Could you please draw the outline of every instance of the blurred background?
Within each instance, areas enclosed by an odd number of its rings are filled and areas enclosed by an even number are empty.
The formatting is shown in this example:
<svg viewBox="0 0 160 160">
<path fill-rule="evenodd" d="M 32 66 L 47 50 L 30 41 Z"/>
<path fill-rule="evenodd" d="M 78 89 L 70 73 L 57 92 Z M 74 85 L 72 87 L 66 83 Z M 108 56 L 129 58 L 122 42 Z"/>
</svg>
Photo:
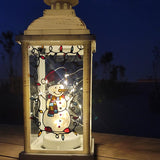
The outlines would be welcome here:
<svg viewBox="0 0 160 160">
<path fill-rule="evenodd" d="M 93 74 L 93 131 L 98 132 L 110 133 L 137 136 L 160 138 L 160 129 L 159 125 L 160 119 L 160 20 L 160 13 L 159 9 L 160 1 L 156 0 L 136 0 L 132 1 L 124 0 L 80 0 L 79 5 L 74 8 L 78 16 L 85 22 L 91 33 L 96 35 L 97 45 L 97 51 L 94 55 Z M 0 124 L 23 124 L 23 105 L 22 78 L 21 48 L 15 41 L 15 36 L 21 34 L 33 20 L 43 15 L 43 10 L 49 8 L 43 2 L 43 0 L 27 1 L 19 0 L 15 0 L 10 2 L 6 1 L 1 2 L 0 9 L 0 95 L 0 105 L 1 109 L 0 116 Z"/>
</svg>

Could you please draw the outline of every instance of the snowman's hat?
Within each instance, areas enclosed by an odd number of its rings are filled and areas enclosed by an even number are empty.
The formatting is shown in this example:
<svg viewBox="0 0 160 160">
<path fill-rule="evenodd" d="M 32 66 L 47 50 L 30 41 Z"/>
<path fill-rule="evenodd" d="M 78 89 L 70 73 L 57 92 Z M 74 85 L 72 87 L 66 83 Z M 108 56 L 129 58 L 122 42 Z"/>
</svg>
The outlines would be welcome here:
<svg viewBox="0 0 160 160">
<path fill-rule="evenodd" d="M 57 71 L 53 70 L 51 71 L 46 75 L 45 80 L 48 85 L 55 85 L 61 80 L 59 76 L 56 72 Z"/>
</svg>

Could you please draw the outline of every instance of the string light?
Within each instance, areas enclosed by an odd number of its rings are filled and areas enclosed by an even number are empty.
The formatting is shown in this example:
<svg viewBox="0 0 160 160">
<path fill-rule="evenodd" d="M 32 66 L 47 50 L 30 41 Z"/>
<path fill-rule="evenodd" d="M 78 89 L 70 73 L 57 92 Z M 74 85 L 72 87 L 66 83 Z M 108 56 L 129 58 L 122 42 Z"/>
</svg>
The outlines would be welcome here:
<svg viewBox="0 0 160 160">
<path fill-rule="evenodd" d="M 39 97 L 40 96 L 44 94 L 41 92 L 38 93 Z"/>
<path fill-rule="evenodd" d="M 40 56 L 40 58 L 44 60 L 46 58 L 44 56 Z"/>
<path fill-rule="evenodd" d="M 69 77 L 69 74 L 65 74 L 65 76 L 64 74 L 65 78 Z"/>
<path fill-rule="evenodd" d="M 41 84 L 40 83 L 36 83 L 37 86 L 41 86 Z"/>
<path fill-rule="evenodd" d="M 71 91 L 71 93 L 75 91 L 74 87 Z"/>
<path fill-rule="evenodd" d="M 82 119 L 82 109 L 81 100 L 77 97 L 81 97 L 82 92 L 79 92 L 84 89 L 82 88 L 80 82 L 82 82 L 74 78 L 80 73 L 77 72 L 83 71 L 83 67 L 78 69 L 73 69 L 75 72 L 63 74 L 64 78 L 61 78 L 59 82 L 55 82 L 58 84 L 64 84 L 64 87 L 59 89 L 66 89 L 65 87 L 67 87 L 68 91 L 64 94 L 66 94 L 64 99 L 67 101 L 66 111 L 68 112 L 72 119 L 70 120 L 76 122 L 74 125 L 71 121 L 73 127 L 70 129 L 71 128 L 67 128 L 62 132 L 69 133 L 75 130 L 75 129 L 78 125 L 82 126 L 79 122 L 80 119 Z M 71 46 L 69 52 L 64 52 L 66 48 L 61 45 L 60 47 L 59 45 L 58 52 L 53 46 L 49 46 L 49 52 L 47 53 L 45 52 L 46 50 L 43 45 L 42 47 L 37 49 L 37 48 L 32 47 L 31 54 L 32 52 L 33 57 L 35 57 L 35 63 L 31 66 L 35 69 L 33 75 L 33 79 L 35 82 L 39 81 L 38 79 L 38 75 L 37 71 L 40 63 L 40 59 L 46 60 L 46 63 L 50 57 L 47 56 L 52 55 L 53 59 L 54 57 L 54 62 L 59 63 L 59 58 L 58 56 L 56 60 L 56 55 L 60 54 L 62 58 L 61 58 L 63 62 L 63 53 L 64 55 L 64 62 L 70 57 L 71 53 L 76 56 L 80 59 L 82 58 L 79 52 L 84 49 L 80 46 L 76 46 L 78 47 L 74 50 L 74 46 Z M 37 87 L 36 86 L 36 96 L 31 97 L 31 100 L 33 100 L 33 107 L 38 107 L 38 111 L 36 108 L 34 112 L 34 114 L 40 115 L 38 114 L 43 113 L 43 116 L 45 112 L 44 108 L 42 111 L 41 107 L 42 103 L 38 97 L 43 95 L 43 92 L 42 92 L 38 90 L 38 86 L 45 85 L 45 87 L 47 91 L 47 89 L 48 85 L 46 85 L 50 83 L 47 79 L 43 78 L 43 84 L 41 79 L 41 83 L 35 83 Z M 43 131 L 55 133 L 54 132 L 50 126 L 45 126 L 44 129 L 39 131 L 38 136 L 40 136 L 41 135 Z M 61 120 L 60 118 L 55 122 L 57 123 L 57 127 L 61 128 Z M 31 118 L 36 121 L 38 122 L 36 122 L 39 126 L 40 124 L 39 119 L 37 115 L 36 118 Z M 53 70 L 56 72 L 60 69 L 65 69 L 66 71 L 66 67 L 59 67 Z M 64 118 L 66 114 L 58 113 L 59 117 Z M 46 101 L 48 95 L 45 94 L 48 92 L 44 94 L 45 95 L 47 96 L 44 98 Z M 63 138 L 64 141 L 64 134 L 60 134 Z M 64 66 L 67 65 L 68 61 L 67 63 L 64 63 Z M 75 84 L 75 81 L 79 81 L 77 82 Z M 74 108 L 72 111 L 70 109 Z M 79 62 L 80 60 L 78 60 L 78 64 Z M 37 119 L 37 120 L 34 119 L 38 118 Z"/>
<path fill-rule="evenodd" d="M 64 82 L 65 85 L 68 85 L 68 81 L 67 78 Z"/>
<path fill-rule="evenodd" d="M 62 44 L 60 47 L 60 52 L 64 51 L 63 50 Z"/>
</svg>

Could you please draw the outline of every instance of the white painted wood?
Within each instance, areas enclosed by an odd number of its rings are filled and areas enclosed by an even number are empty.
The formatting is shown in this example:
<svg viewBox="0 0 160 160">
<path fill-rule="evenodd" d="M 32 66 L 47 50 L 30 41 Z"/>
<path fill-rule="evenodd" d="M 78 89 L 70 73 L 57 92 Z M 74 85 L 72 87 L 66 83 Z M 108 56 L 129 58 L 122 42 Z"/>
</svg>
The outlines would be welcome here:
<svg viewBox="0 0 160 160">
<path fill-rule="evenodd" d="M 40 105 L 41 103 L 40 108 L 41 111 L 42 109 L 43 113 L 46 109 L 46 99 L 43 99 L 47 97 L 46 96 L 45 85 L 42 84 L 41 86 L 38 86 L 39 91 L 39 95 Z M 40 63 L 38 69 L 38 82 L 41 83 L 41 80 L 44 79 L 46 74 L 45 69 L 45 60 L 44 60 L 40 58 L 39 61 L 40 59 Z M 44 126 L 42 121 L 43 115 L 44 114 L 39 112 L 39 120 L 41 123 L 42 124 L 38 127 L 42 130 L 44 130 Z"/>
<path fill-rule="evenodd" d="M 76 16 L 74 9 L 69 9 L 65 8 L 68 6 L 64 5 L 64 9 L 61 9 L 58 3 L 57 2 L 56 6 L 54 5 L 57 9 L 53 9 L 53 5 L 52 7 L 50 10 L 45 10 L 43 16 L 35 20 L 28 26 L 27 30 L 24 31 L 24 35 L 72 35 L 79 34 L 77 35 L 86 34 L 90 34 L 90 32 L 87 28 L 85 24 L 80 18 Z"/>
</svg>

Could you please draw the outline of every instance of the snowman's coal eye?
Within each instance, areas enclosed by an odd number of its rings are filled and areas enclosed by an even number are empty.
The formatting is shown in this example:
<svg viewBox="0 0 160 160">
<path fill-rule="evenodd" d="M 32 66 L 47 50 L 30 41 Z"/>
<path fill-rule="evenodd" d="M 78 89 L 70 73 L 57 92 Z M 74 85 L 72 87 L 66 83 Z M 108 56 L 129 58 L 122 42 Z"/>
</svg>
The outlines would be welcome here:
<svg viewBox="0 0 160 160">
<path fill-rule="evenodd" d="M 54 88 L 57 89 L 57 87 Z"/>
</svg>

